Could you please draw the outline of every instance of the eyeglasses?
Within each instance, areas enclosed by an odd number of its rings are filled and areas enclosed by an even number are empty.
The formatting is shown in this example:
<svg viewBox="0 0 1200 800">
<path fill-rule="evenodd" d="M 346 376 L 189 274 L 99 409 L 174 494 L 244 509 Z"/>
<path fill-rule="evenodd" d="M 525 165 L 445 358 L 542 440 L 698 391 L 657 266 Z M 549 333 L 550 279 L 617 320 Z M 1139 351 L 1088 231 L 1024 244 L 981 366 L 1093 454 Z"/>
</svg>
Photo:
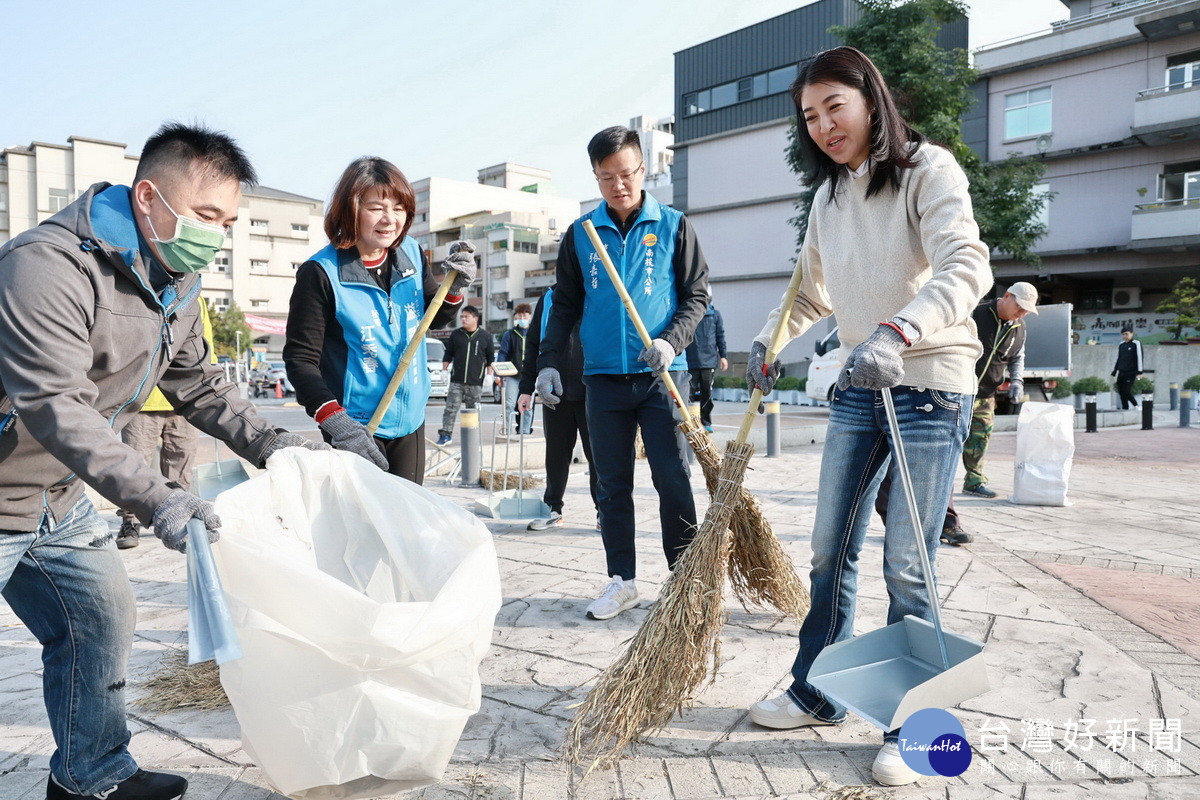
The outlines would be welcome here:
<svg viewBox="0 0 1200 800">
<path fill-rule="evenodd" d="M 596 175 L 596 179 L 601 185 L 608 186 L 614 186 L 619 179 L 623 184 L 629 184 L 635 175 L 637 175 L 644 165 L 644 161 L 632 170 L 614 175 Z"/>
</svg>

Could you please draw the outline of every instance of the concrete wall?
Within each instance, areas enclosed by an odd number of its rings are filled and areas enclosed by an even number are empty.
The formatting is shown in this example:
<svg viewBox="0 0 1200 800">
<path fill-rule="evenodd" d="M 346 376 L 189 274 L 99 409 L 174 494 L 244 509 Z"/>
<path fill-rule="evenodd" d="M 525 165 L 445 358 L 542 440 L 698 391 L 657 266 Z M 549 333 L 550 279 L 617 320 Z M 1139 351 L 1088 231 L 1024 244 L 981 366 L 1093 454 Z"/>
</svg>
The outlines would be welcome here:
<svg viewBox="0 0 1200 800">
<path fill-rule="evenodd" d="M 1174 382 L 1181 385 L 1190 376 L 1200 374 L 1200 345 L 1178 346 L 1150 345 L 1143 348 L 1144 368 L 1155 371 L 1145 375 L 1155 383 L 1155 404 L 1164 404 L 1168 402 L 1169 383 Z M 1110 376 L 1117 354 L 1117 345 L 1074 345 L 1072 349 L 1072 381 L 1091 376 L 1100 377 L 1111 383 L 1115 381 Z"/>
</svg>

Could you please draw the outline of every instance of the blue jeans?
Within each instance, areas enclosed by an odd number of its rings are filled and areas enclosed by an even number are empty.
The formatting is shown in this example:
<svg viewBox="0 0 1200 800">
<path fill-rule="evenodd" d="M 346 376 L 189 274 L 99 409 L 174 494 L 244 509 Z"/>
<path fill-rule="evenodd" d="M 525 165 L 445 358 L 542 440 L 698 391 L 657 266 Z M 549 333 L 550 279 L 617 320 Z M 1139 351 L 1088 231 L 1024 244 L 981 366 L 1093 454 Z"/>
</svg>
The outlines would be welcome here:
<svg viewBox="0 0 1200 800">
<path fill-rule="evenodd" d="M 527 434 L 531 433 L 533 416 L 532 412 L 520 414 L 516 411 L 516 406 L 520 393 L 519 389 L 520 381 L 515 377 L 503 377 L 503 381 L 505 409 L 505 416 L 504 433 L 509 434 L 517 431 L 517 418 L 521 416 L 523 425 L 523 432 Z"/>
<path fill-rule="evenodd" d="M 597 505 L 609 576 L 617 575 L 626 580 L 636 578 L 635 521 L 633 491 L 635 457 L 634 446 L 636 428 L 640 427 L 654 486 L 658 495 L 663 547 L 670 568 L 694 536 L 697 519 L 686 456 L 686 441 L 676 428 L 675 407 L 663 383 L 650 373 L 622 375 L 593 375 L 582 378 L 587 389 L 586 413 L 592 448 L 592 463 L 597 476 Z M 687 372 L 671 372 L 682 396 L 687 397 Z"/>
<path fill-rule="evenodd" d="M 799 631 L 799 648 L 792 670 L 794 681 L 787 693 L 804 712 L 824 722 L 841 722 L 847 710 L 807 682 L 808 671 L 823 648 L 852 636 L 856 601 L 858 561 L 876 494 L 890 456 L 890 434 L 880 393 L 852 388 L 836 392 L 831 408 L 820 473 L 816 518 L 812 535 L 811 608 Z M 926 546 L 933 564 L 955 472 L 969 424 L 973 396 L 899 386 L 893 390 L 897 417 L 909 464 Z M 889 598 L 888 625 L 908 615 L 931 619 L 930 602 L 923 579 L 919 555 L 902 483 L 898 477 L 892 482 L 884 544 L 884 576 Z"/>
<path fill-rule="evenodd" d="M 0 531 L 0 593 L 42 645 L 44 701 L 57 748 L 49 764 L 56 779 L 73 794 L 91 795 L 129 778 L 139 768 L 127 749 L 131 734 L 126 724 L 125 681 L 135 622 L 135 603 L 128 577 L 108 527 L 85 495 L 65 517 L 52 526 L 45 521 L 37 532 Z"/>
</svg>

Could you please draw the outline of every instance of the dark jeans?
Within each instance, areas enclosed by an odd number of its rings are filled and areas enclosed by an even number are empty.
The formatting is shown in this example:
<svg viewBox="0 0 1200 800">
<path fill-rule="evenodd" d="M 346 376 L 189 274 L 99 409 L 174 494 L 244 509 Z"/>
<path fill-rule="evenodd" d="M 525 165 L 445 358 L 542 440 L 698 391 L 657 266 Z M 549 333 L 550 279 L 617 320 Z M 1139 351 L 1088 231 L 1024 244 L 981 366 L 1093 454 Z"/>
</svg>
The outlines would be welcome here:
<svg viewBox="0 0 1200 800">
<path fill-rule="evenodd" d="M 593 444 L 593 464 L 597 474 L 597 502 L 609 573 L 627 580 L 636 578 L 635 527 L 633 492 L 635 456 L 635 431 L 640 427 L 654 486 L 659 496 L 659 511 L 664 551 L 670 568 L 694 536 L 697 519 L 685 451 L 687 443 L 677 429 L 674 404 L 662 382 L 650 373 L 623 375 L 593 375 L 582 378 L 587 389 L 586 414 Z M 688 374 L 681 371 L 671 373 L 683 397 L 687 396 Z"/>
<path fill-rule="evenodd" d="M 543 422 L 546 445 L 546 458 L 547 486 L 543 499 L 552 511 L 561 513 L 570 466 L 577 435 L 582 444 L 585 457 L 589 465 L 589 482 L 593 504 L 597 506 L 597 474 L 593 461 L 589 431 L 585 410 L 585 401 L 580 400 L 574 401 L 562 400 L 554 407 L 543 405 Z"/>
<path fill-rule="evenodd" d="M 1130 405 L 1137 407 L 1138 403 L 1133 393 L 1132 388 L 1137 376 L 1137 372 L 1127 371 L 1120 371 L 1117 376 L 1116 385 L 1120 398 L 1122 409 L 1128 409 Z"/>
<path fill-rule="evenodd" d="M 700 407 L 701 425 L 712 427 L 711 415 L 713 408 L 712 391 L 715 368 L 698 368 L 689 370 L 693 385 L 692 398 L 699 401 Z"/>
</svg>

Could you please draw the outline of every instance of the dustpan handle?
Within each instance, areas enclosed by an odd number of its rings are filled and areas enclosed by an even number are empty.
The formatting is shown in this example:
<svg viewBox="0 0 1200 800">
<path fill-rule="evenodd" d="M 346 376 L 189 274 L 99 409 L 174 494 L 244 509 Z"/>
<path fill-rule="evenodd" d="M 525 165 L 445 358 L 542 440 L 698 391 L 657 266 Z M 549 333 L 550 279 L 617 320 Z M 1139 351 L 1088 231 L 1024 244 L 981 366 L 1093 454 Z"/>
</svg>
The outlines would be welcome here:
<svg viewBox="0 0 1200 800">
<path fill-rule="evenodd" d="M 881 391 L 893 445 L 893 460 L 899 472 L 907 502 L 921 563 L 923 576 L 930 602 L 930 607 L 941 657 L 943 670 L 948 670 L 949 666 L 942 625 L 938 597 L 933 578 L 933 572 L 925 540 L 914 489 L 895 411 L 892 390 L 886 387 Z"/>
</svg>

